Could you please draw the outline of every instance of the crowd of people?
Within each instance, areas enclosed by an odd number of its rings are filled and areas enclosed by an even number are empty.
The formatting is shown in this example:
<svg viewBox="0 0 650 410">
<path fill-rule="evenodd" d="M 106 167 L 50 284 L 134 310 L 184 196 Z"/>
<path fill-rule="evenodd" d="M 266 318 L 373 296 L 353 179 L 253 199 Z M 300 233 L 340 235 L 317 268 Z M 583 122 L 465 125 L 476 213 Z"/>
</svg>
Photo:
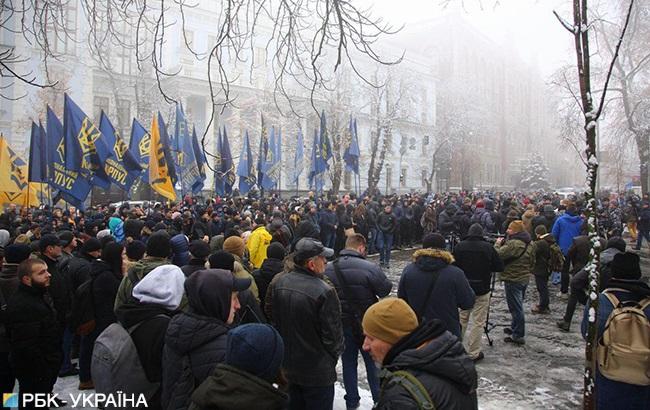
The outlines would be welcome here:
<svg viewBox="0 0 650 410">
<path fill-rule="evenodd" d="M 317 197 L 310 193 L 307 198 L 185 198 L 182 203 L 150 206 L 100 206 L 81 211 L 72 207 L 6 208 L 0 218 L 0 389 L 11 393 L 18 382 L 20 393 L 50 393 L 58 377 L 79 377 L 78 389 L 107 393 L 130 392 L 145 394 L 149 407 L 164 409 L 211 408 L 332 409 L 337 363 L 341 358 L 346 407 L 359 408 L 357 360 L 362 355 L 375 408 L 478 408 L 476 364 L 486 357 L 481 348 L 496 272 L 503 283 L 511 322 L 503 341 L 517 346 L 526 344 L 524 299 L 530 279 L 534 278 L 538 300 L 530 313 L 538 315 L 550 314 L 549 281 L 557 274 L 567 308 L 557 327 L 569 332 L 577 305 L 588 301 L 590 239 L 587 233 L 582 198 L 561 199 L 558 195 L 484 192 L 455 194 Z M 648 318 L 650 289 L 642 280 L 638 254 L 628 252 L 624 231 L 639 250 L 645 238 L 650 247 L 650 199 L 623 195 L 600 200 L 598 204 L 601 266 L 599 337 L 605 332 L 609 314 L 617 308 L 608 295 L 609 287 L 618 300 L 638 302 Z M 617 407 L 643 408 L 650 398 L 650 386 L 631 383 L 603 370 L 597 374 L 599 408 Z M 388 297 L 394 285 L 386 275 L 393 249 L 410 249 L 417 245 L 412 261 L 400 274 L 396 297 Z M 378 252 L 379 265 L 366 258 Z"/>
</svg>

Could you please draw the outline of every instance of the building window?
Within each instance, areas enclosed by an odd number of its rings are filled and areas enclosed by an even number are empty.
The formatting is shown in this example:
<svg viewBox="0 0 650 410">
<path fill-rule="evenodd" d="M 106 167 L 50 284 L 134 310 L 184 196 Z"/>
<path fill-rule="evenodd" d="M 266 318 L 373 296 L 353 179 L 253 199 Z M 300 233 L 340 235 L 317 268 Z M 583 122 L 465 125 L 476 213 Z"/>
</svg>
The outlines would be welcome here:
<svg viewBox="0 0 650 410">
<path fill-rule="evenodd" d="M 60 20 L 55 24 L 47 24 L 47 29 L 50 49 L 56 54 L 74 54 L 75 46 L 75 34 L 77 30 L 77 11 L 75 2 L 68 2 L 63 12 L 65 20 L 63 24 Z"/>
<path fill-rule="evenodd" d="M 99 122 L 102 109 L 106 115 L 109 115 L 109 97 L 95 96 L 94 99 L 94 114 L 95 122 L 98 126 Z"/>
</svg>

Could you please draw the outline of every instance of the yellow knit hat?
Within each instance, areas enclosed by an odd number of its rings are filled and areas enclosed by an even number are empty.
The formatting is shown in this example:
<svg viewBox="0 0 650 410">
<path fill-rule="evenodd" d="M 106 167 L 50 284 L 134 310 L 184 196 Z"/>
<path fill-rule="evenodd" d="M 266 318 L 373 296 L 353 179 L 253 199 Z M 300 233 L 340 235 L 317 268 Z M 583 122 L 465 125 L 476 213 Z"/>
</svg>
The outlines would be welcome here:
<svg viewBox="0 0 650 410">
<path fill-rule="evenodd" d="M 510 223 L 508 227 L 509 230 L 513 231 L 513 233 L 517 233 L 524 232 L 525 228 L 522 221 L 520 220 L 515 220 Z"/>
<path fill-rule="evenodd" d="M 368 308 L 363 317 L 362 324 L 364 333 L 388 343 L 393 344 L 397 343 L 400 339 L 414 331 L 418 326 L 418 320 L 416 314 L 404 300 L 394 297 L 390 297 L 381 300 Z"/>
</svg>

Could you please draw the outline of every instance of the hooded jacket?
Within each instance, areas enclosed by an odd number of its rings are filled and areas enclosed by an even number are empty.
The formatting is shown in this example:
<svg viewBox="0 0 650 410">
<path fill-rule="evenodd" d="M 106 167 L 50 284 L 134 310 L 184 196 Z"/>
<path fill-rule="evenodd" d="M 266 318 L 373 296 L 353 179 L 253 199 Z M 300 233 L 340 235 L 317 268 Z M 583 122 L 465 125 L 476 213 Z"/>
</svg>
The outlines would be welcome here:
<svg viewBox="0 0 650 410">
<path fill-rule="evenodd" d="M 493 272 L 502 272 L 504 267 L 502 262 L 493 246 L 484 239 L 482 228 L 474 224 L 470 229 L 467 237 L 457 245 L 454 249 L 453 255 L 455 260 L 454 264 L 461 269 L 462 269 L 472 289 L 477 296 L 485 295 L 490 292 L 492 275 Z"/>
<path fill-rule="evenodd" d="M 288 402 L 288 395 L 266 381 L 242 370 L 223 364 L 218 364 L 213 372 L 195 391 L 192 395 L 191 410 L 206 409 L 235 410 L 247 409 L 276 410 L 286 409 Z"/>
<path fill-rule="evenodd" d="M 129 277 L 130 274 L 135 276 L 141 281 L 147 274 L 157 267 L 169 263 L 166 258 L 156 257 L 146 257 L 137 262 L 129 269 L 129 273 L 122 278 L 115 301 L 114 309 L 117 311 L 121 305 L 125 304 L 130 300 L 132 300 L 132 293 L 134 285 Z"/>
<path fill-rule="evenodd" d="M 174 235 L 170 240 L 170 245 L 172 253 L 172 263 L 179 267 L 184 266 L 188 264 L 190 260 L 189 245 L 188 237 L 182 234 Z"/>
<path fill-rule="evenodd" d="M 476 391 L 477 387 L 477 375 L 474 364 L 467 354 L 458 338 L 446 331 L 440 322 L 435 320 L 421 325 L 413 332 L 399 341 L 391 349 L 384 360 L 383 367 L 388 372 L 407 371 L 417 378 L 427 391 L 436 409 L 453 409 L 472 410 L 478 408 Z M 375 408 L 383 410 L 396 409 L 413 409 L 418 407 L 414 399 L 402 385 L 389 378 L 386 372 L 382 372 L 380 398 Z"/>
<path fill-rule="evenodd" d="M 172 319 L 167 330 L 163 358 L 162 404 L 165 409 L 188 409 L 190 397 L 195 388 L 212 373 L 216 365 L 224 360 L 225 356 L 228 327 L 226 323 L 230 312 L 231 300 L 231 291 L 221 286 L 219 279 L 211 275 L 194 276 L 185 282 L 185 291 L 188 297 L 189 311 L 180 313 Z"/>
<path fill-rule="evenodd" d="M 454 258 L 451 253 L 440 249 L 420 249 L 413 254 L 413 262 L 406 266 L 403 271 L 399 282 L 398 297 L 405 300 L 415 312 L 419 320 L 439 319 L 452 334 L 460 336 L 460 326 L 458 309 L 468 310 L 474 306 L 475 294 L 462 270 L 452 265 Z M 431 293 L 427 293 L 434 278 L 434 274 L 438 276 Z"/>
<path fill-rule="evenodd" d="M 266 251 L 271 241 L 272 236 L 264 226 L 258 226 L 251 234 L 248 240 L 247 245 L 250 257 L 250 261 L 254 268 L 256 269 L 261 267 L 262 263 L 266 258 Z"/>
<path fill-rule="evenodd" d="M 579 216 L 574 216 L 567 212 L 558 218 L 555 222 L 552 228 L 552 233 L 564 255 L 566 256 L 572 244 L 574 238 L 580 235 L 583 222 L 582 218 Z"/>
<path fill-rule="evenodd" d="M 504 270 L 500 276 L 501 280 L 518 283 L 527 284 L 535 264 L 535 246 L 531 241 L 530 235 L 526 232 L 521 232 L 511 236 L 502 245 L 496 244 L 495 247 L 499 256 L 504 264 Z"/>
</svg>

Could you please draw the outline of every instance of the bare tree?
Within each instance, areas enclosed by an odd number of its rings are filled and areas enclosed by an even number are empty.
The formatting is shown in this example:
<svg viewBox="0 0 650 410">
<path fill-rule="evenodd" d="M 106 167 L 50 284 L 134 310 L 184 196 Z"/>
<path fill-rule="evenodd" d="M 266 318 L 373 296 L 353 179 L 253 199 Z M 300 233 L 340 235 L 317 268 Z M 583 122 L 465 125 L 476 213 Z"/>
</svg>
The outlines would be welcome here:
<svg viewBox="0 0 650 410">
<path fill-rule="evenodd" d="M 619 53 L 621 45 L 628 27 L 634 4 L 634 0 L 630 0 L 626 15 L 605 79 L 600 96 L 600 101 L 593 101 L 590 43 L 590 34 L 593 30 L 589 18 L 588 0 L 573 0 L 573 23 L 568 22 L 555 12 L 556 16 L 565 29 L 570 32 L 574 39 L 576 53 L 578 78 L 580 87 L 580 106 L 583 113 L 586 145 L 587 176 L 586 207 L 585 211 L 591 247 L 589 261 L 584 269 L 590 274 L 589 289 L 590 298 L 588 306 L 588 319 L 589 323 L 586 340 L 583 403 L 584 409 L 592 409 L 595 405 L 595 386 L 594 382 L 595 374 L 595 359 L 594 355 L 596 343 L 597 327 L 599 269 L 599 259 L 600 243 L 597 231 L 597 219 L 595 195 L 598 172 L 598 165 L 596 139 L 596 124 L 602 113 L 611 75 Z"/>
</svg>

